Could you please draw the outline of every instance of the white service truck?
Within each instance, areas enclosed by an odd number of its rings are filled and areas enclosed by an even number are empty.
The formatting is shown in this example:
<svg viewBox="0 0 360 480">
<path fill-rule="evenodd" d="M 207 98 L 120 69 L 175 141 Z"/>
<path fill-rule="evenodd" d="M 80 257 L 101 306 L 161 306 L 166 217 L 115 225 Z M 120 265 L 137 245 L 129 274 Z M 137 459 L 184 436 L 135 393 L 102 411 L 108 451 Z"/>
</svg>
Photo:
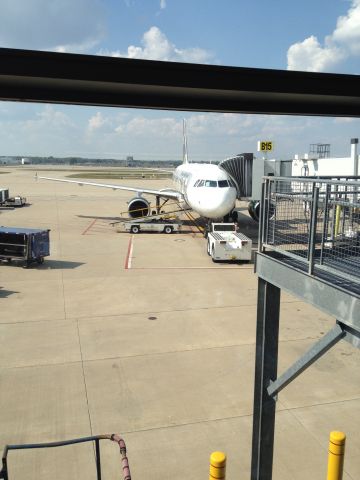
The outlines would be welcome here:
<svg viewBox="0 0 360 480">
<path fill-rule="evenodd" d="M 211 223 L 211 230 L 208 234 L 207 239 L 207 252 L 212 258 L 214 262 L 227 260 L 250 261 L 252 256 L 252 240 L 247 237 L 243 234 L 237 231 L 237 224 L 233 223 Z"/>
</svg>

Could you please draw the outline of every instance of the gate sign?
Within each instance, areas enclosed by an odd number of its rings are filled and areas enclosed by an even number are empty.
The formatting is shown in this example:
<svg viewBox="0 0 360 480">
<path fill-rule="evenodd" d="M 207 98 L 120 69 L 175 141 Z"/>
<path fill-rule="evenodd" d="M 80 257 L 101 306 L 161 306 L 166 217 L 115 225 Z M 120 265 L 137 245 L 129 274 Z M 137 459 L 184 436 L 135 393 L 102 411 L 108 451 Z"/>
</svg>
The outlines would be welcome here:
<svg viewBox="0 0 360 480">
<path fill-rule="evenodd" d="M 259 152 L 262 151 L 272 151 L 273 149 L 273 142 L 271 141 L 258 141 L 258 145 L 257 149 Z"/>
</svg>

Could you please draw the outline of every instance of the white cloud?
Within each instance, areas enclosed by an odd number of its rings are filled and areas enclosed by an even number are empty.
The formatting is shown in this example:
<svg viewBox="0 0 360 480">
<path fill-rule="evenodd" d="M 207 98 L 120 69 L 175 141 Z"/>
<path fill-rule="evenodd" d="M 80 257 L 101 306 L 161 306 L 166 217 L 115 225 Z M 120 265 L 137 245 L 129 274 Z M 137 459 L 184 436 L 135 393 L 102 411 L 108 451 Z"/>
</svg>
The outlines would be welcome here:
<svg viewBox="0 0 360 480">
<path fill-rule="evenodd" d="M 96 114 L 91 117 L 90 118 L 88 121 L 88 129 L 90 132 L 93 131 L 100 129 L 106 122 L 106 120 L 101 113 L 102 112 L 96 112 Z"/>
<path fill-rule="evenodd" d="M 333 41 L 337 42 L 343 45 L 351 54 L 356 55 L 360 55 L 360 0 L 354 0 L 350 9 L 347 15 L 339 17 L 336 28 L 332 35 Z"/>
<path fill-rule="evenodd" d="M 217 114 L 208 113 L 202 114 L 198 113 L 187 117 L 187 130 L 189 135 L 200 136 L 206 135 L 217 136 L 239 136 L 244 130 L 256 124 L 255 116 L 251 115 L 241 115 L 229 113 Z M 149 118 L 141 115 L 137 115 L 129 119 L 124 119 L 116 125 L 115 130 L 120 135 L 126 134 L 138 137 L 167 138 L 178 140 L 182 138 L 182 119 L 172 117 L 154 118 Z"/>
<path fill-rule="evenodd" d="M 79 127 L 73 117 L 73 116 L 63 112 L 64 107 L 56 107 L 52 105 L 30 105 L 19 105 L 14 109 L 9 110 L 8 114 L 4 113 L 0 122 L 0 142 L 6 155 L 56 155 L 59 151 L 64 155 L 66 151 L 71 154 L 69 150 L 79 136 Z"/>
<path fill-rule="evenodd" d="M 333 71 L 340 66 L 343 62 L 351 57 L 360 55 L 360 0 L 353 0 L 350 8 L 346 15 L 338 18 L 335 30 L 325 38 L 323 47 L 320 43 L 316 36 L 311 36 L 290 46 L 287 53 L 288 66 L 288 70 L 297 70 L 321 72 L 328 71 Z"/>
<path fill-rule="evenodd" d="M 141 59 L 146 59 L 166 61 L 171 61 L 197 63 L 207 63 L 213 58 L 213 54 L 207 50 L 196 47 L 194 48 L 181 49 L 175 46 L 158 27 L 152 26 L 148 31 L 144 33 L 142 40 L 142 46 L 138 46 L 130 45 L 125 53 L 120 51 L 108 52 L 102 51 L 98 54 L 109 55 L 115 57 L 123 57 Z"/>
<path fill-rule="evenodd" d="M 241 135 L 245 128 L 251 127 L 256 121 L 256 117 L 252 115 L 240 115 L 232 113 L 212 114 L 207 113 L 203 114 L 196 114 L 191 116 L 187 121 L 187 130 L 195 135 L 200 135 L 223 136 L 228 137 Z"/>
<path fill-rule="evenodd" d="M 265 120 L 259 116 L 249 115 L 241 115 L 229 113 L 220 114 L 216 113 L 196 113 L 187 117 L 187 130 L 189 145 L 189 154 L 192 161 L 218 160 L 242 151 L 249 151 L 249 137 L 254 137 L 253 146 L 259 138 L 257 132 Z M 182 118 L 178 113 L 176 117 L 172 116 L 157 118 L 150 118 L 144 115 L 137 115 L 127 119 L 122 119 L 117 125 L 115 129 L 118 138 L 121 142 L 123 149 L 125 144 L 133 146 L 127 149 L 138 158 L 181 159 L 182 151 Z"/>
<path fill-rule="evenodd" d="M 119 134 L 125 134 L 137 137 L 148 137 L 155 138 L 153 137 L 177 138 L 181 133 L 182 123 L 171 117 L 159 118 L 149 118 L 142 116 L 135 116 L 133 118 L 118 125 L 114 130 Z"/>
<path fill-rule="evenodd" d="M 182 159 L 182 114 L 178 112 L 153 112 L 134 110 L 120 110 L 109 108 L 21 104 L 11 104 L 6 102 L 1 104 L 0 131 L 0 139 L 3 155 L 25 155 L 87 156 L 99 158 L 124 158 L 128 155 L 132 155 L 137 159 Z M 360 119 L 275 116 L 271 115 L 249 115 L 226 113 L 186 113 L 189 148 L 189 155 L 192 161 L 219 160 L 241 152 L 255 152 L 257 140 L 274 140 L 276 149 L 274 155 L 278 158 L 290 158 L 295 153 L 307 152 L 310 143 L 331 143 L 332 154 L 343 156 L 348 153 L 350 138 L 359 137 Z"/>
<path fill-rule="evenodd" d="M 345 56 L 344 52 L 336 46 L 330 45 L 323 47 L 320 44 L 318 40 L 315 36 L 311 36 L 303 41 L 292 45 L 288 50 L 287 56 L 288 60 L 288 70 L 296 70 L 320 72 L 327 71 L 338 64 Z"/>
<path fill-rule="evenodd" d="M 33 119 L 25 121 L 24 124 L 25 128 L 32 131 L 51 130 L 63 130 L 69 127 L 73 127 L 74 124 L 70 117 L 61 111 L 57 110 L 53 105 L 45 105 L 36 115 Z"/>
<path fill-rule="evenodd" d="M 0 5 L 0 47 L 38 49 L 44 50 L 82 52 L 86 51 L 98 44 L 103 37 L 105 30 L 105 21 L 104 8 L 100 0 L 35 0 L 27 1 L 1 0 Z"/>
<path fill-rule="evenodd" d="M 165 9 L 166 7 L 166 0 L 160 0 L 160 9 Z"/>
</svg>

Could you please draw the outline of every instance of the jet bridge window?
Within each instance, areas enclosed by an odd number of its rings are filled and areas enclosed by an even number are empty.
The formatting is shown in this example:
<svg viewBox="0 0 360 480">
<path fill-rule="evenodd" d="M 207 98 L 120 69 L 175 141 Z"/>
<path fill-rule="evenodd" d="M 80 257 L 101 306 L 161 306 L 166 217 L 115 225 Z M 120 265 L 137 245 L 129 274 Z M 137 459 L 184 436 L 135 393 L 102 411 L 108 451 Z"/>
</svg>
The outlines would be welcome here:
<svg viewBox="0 0 360 480">
<path fill-rule="evenodd" d="M 205 186 L 208 187 L 217 187 L 217 181 L 207 180 L 205 182 Z"/>
<path fill-rule="evenodd" d="M 220 180 L 219 182 L 218 180 L 218 185 L 220 188 L 229 187 L 229 184 L 227 180 Z"/>
</svg>

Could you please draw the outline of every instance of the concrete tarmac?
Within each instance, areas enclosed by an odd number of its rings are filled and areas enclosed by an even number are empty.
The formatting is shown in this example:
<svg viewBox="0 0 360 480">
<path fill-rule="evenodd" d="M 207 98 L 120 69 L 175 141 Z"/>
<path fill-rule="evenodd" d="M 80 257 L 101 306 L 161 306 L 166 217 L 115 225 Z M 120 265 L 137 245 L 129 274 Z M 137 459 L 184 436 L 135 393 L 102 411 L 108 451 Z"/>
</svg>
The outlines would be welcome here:
<svg viewBox="0 0 360 480">
<path fill-rule="evenodd" d="M 220 449 L 228 454 L 227 479 L 250 479 L 257 280 L 251 264 L 213 264 L 207 254 L 205 239 L 192 227 L 179 234 L 120 234 L 110 223 L 124 212 L 132 194 L 100 188 L 34 180 L 30 167 L 5 167 L 0 170 L 10 172 L 0 176 L 0 186 L 10 188 L 10 194 L 26 196 L 31 205 L 16 210 L 0 210 L 0 225 L 51 229 L 51 254 L 43 264 L 24 269 L 18 264 L 0 263 L 0 448 L 7 444 L 57 441 L 104 433 L 121 433 L 126 441 L 133 479 L 203 479 L 208 477 L 209 454 Z M 360 479 L 360 351 L 341 341 L 278 395 L 273 480 L 326 479 L 328 437 L 331 430 L 342 430 L 348 435 L 343 480 Z M 73 447 L 9 453 L 9 479 L 73 478 L 96 479 L 94 452 L 91 445 L 78 445 Z M 289 366 L 334 324 L 334 319 L 286 294 L 281 295 L 279 374 Z M 104 441 L 101 445 L 103 478 L 122 478 L 118 445 Z M 167 180 L 118 180 L 113 183 L 160 188 L 171 185 Z M 256 236 L 256 227 L 244 212 L 242 232 Z M 43 174 L 64 179 L 64 170 Z"/>
</svg>

